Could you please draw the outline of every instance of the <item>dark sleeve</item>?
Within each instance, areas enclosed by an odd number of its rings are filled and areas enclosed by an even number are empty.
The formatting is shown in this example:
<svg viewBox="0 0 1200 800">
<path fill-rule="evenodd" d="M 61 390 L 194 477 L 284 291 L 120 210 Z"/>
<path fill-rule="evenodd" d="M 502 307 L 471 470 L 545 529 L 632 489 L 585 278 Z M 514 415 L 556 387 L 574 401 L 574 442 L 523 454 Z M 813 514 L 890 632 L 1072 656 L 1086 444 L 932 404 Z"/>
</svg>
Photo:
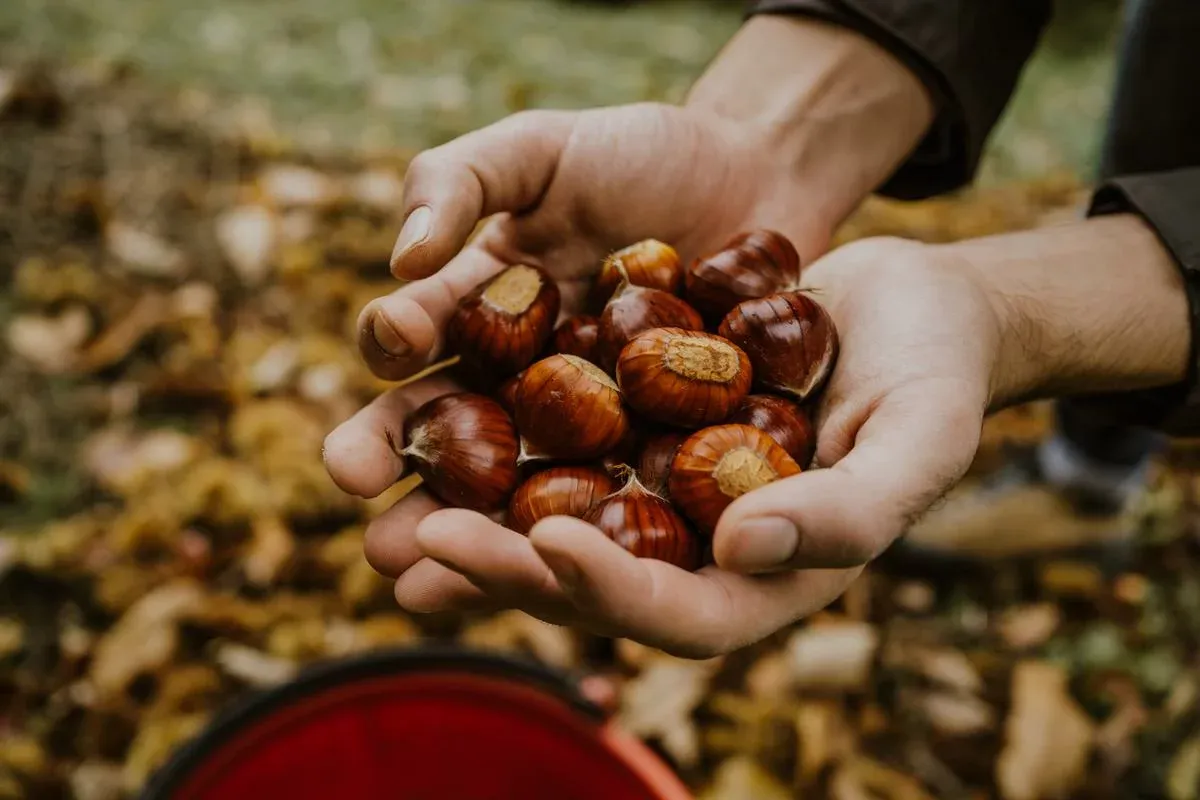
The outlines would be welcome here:
<svg viewBox="0 0 1200 800">
<path fill-rule="evenodd" d="M 1010 98 L 1023 67 L 1033 51 L 1050 15 L 1052 0 L 750 0 L 749 14 L 782 13 L 806 15 L 852 28 L 876 40 L 912 69 L 928 87 L 938 107 L 938 116 L 927 138 L 880 190 L 882 194 L 901 199 L 920 199 L 957 189 L 973 180 L 986 139 Z"/>
<path fill-rule="evenodd" d="M 1090 211 L 1091 216 L 1123 212 L 1139 214 L 1157 234 L 1160 241 L 1177 262 L 1181 270 L 1188 301 L 1191 342 L 1187 378 L 1176 385 L 1153 390 L 1071 399 L 1072 403 L 1089 414 L 1109 421 L 1143 425 L 1177 436 L 1200 436 L 1200 307 L 1200 166 L 1177 170 L 1120 177 L 1106 182 L 1095 194 Z"/>
</svg>

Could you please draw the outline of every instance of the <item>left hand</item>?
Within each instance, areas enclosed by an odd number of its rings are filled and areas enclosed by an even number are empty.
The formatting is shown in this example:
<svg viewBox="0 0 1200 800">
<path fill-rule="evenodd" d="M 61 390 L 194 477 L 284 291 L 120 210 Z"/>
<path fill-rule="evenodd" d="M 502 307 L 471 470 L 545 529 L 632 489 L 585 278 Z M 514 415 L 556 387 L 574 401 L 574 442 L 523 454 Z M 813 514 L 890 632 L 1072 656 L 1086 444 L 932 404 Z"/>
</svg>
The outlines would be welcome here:
<svg viewBox="0 0 1200 800">
<path fill-rule="evenodd" d="M 952 250 L 881 238 L 862 241 L 837 250 L 806 269 L 804 282 L 833 316 L 841 337 L 841 356 L 818 410 L 817 468 L 740 497 L 724 514 L 714 535 L 715 564 L 692 574 L 660 561 L 635 558 L 587 523 L 563 516 L 542 520 L 526 537 L 473 512 L 442 507 L 422 492 L 378 516 L 367 531 L 367 557 L 376 569 L 396 579 L 395 597 L 408 611 L 429 612 L 484 607 L 515 607 L 553 623 L 576 625 L 604 635 L 630 638 L 680 656 L 705 657 L 743 647 L 827 605 L 922 512 L 963 476 L 973 457 L 996 379 L 1004 327 L 986 287 Z M 401 415 L 446 389 L 437 378 L 396 394 L 387 413 Z"/>
</svg>

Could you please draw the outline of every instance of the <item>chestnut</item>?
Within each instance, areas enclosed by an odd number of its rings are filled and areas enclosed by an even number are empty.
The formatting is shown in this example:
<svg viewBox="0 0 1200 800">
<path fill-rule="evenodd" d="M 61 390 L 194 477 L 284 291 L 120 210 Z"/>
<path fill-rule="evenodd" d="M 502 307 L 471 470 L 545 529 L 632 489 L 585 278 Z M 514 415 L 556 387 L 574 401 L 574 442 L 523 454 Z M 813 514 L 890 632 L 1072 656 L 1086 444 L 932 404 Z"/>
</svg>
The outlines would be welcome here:
<svg viewBox="0 0 1200 800">
<path fill-rule="evenodd" d="M 750 394 L 727 422 L 751 425 L 766 433 L 787 452 L 799 464 L 806 467 L 811 461 L 815 452 L 816 442 L 813 427 L 808 413 L 798 404 L 778 396 L 762 394 Z"/>
<path fill-rule="evenodd" d="M 718 252 L 694 262 L 685 275 L 685 298 L 714 326 L 739 303 L 748 299 L 757 298 L 796 288 L 799 282 L 800 259 L 792 243 L 783 235 L 772 230 L 762 229 L 737 235 Z"/>
<path fill-rule="evenodd" d="M 723 511 L 734 500 L 744 494 L 779 479 L 799 474 L 802 468 L 769 435 L 758 429 L 744 424 L 725 424 L 704 429 L 693 434 L 681 445 L 671 465 L 669 485 L 672 500 L 703 533 L 711 536 Z"/>
<path fill-rule="evenodd" d="M 499 403 L 483 395 L 461 392 L 441 396 L 422 404 L 406 421 L 404 431 L 405 446 L 399 453 L 414 462 L 414 468 L 430 491 L 438 498 L 449 505 L 485 512 L 502 509 L 517 486 L 519 441 L 513 423 Z"/>
<path fill-rule="evenodd" d="M 739 406 L 749 391 L 753 371 L 746 353 L 727 339 L 709 333 L 667 327 L 651 329 L 636 336 L 620 353 L 616 372 L 619 386 L 626 402 L 636 411 L 648 418 L 675 427 L 696 428 L 722 421 Z"/>
<path fill-rule="evenodd" d="M 560 310 L 560 293 L 556 284 L 540 269 L 526 265 L 516 265 L 508 268 L 475 288 L 462 298 L 447 324 L 445 334 L 448 351 L 459 355 L 468 373 L 476 377 L 483 375 L 499 380 L 516 374 L 533 362 L 547 345 Z"/>
<path fill-rule="evenodd" d="M 535 474 L 517 488 L 509 505 L 508 525 L 518 532 L 527 533 L 539 520 L 549 516 L 562 515 L 583 518 L 596 502 L 614 492 L 618 486 L 609 474 L 600 468 L 584 466 L 554 466 Z"/>
<path fill-rule="evenodd" d="M 647 488 L 660 496 L 669 497 L 668 481 L 671 463 L 680 446 L 688 438 L 688 434 L 680 432 L 668 432 L 656 435 L 648 439 L 642 449 L 637 462 L 636 470 L 639 478 Z"/>
<path fill-rule="evenodd" d="M 593 284 L 592 303 L 598 310 L 604 306 L 624 279 L 636 285 L 676 294 L 682 281 L 682 264 L 676 251 L 669 245 L 654 239 L 646 239 L 611 253 L 604 260 Z"/>
<path fill-rule="evenodd" d="M 515 416 L 517 390 L 519 385 L 520 379 L 524 372 L 522 372 L 505 380 L 496 391 L 496 399 L 504 409 L 511 416 Z"/>
<path fill-rule="evenodd" d="M 664 291 L 635 285 L 628 280 L 622 280 L 615 293 L 606 305 L 600 317 L 598 351 L 600 358 L 599 363 L 609 374 L 613 372 L 622 349 L 636 335 L 652 328 L 679 328 L 687 330 L 704 330 L 704 322 L 700 315 L 683 300 Z"/>
<path fill-rule="evenodd" d="M 584 315 L 567 319 L 555 329 L 553 340 L 554 353 L 573 355 L 594 363 L 599 362 L 597 349 L 599 329 L 599 319 Z"/>
<path fill-rule="evenodd" d="M 802 292 L 785 292 L 767 297 L 743 302 L 727 315 L 719 327 L 720 334 L 741 347 L 751 360 L 757 384 L 769 390 L 784 393 L 802 402 L 819 390 L 831 374 L 839 352 L 839 340 L 833 320 L 823 306 Z"/>
<path fill-rule="evenodd" d="M 640 483 L 634 471 L 626 466 L 622 471 L 626 481 L 622 488 L 597 502 L 583 519 L 598 528 L 619 545 L 636 556 L 660 560 L 690 571 L 698 568 L 700 557 L 699 541 L 687 523 L 668 501 L 648 490 Z"/>
<path fill-rule="evenodd" d="M 595 364 L 572 355 L 556 354 L 535 363 L 526 370 L 518 385 L 516 403 L 516 422 L 529 454 L 559 459 L 586 459 L 599 458 L 618 445 L 628 434 L 629 422 L 617 384 Z"/>
</svg>

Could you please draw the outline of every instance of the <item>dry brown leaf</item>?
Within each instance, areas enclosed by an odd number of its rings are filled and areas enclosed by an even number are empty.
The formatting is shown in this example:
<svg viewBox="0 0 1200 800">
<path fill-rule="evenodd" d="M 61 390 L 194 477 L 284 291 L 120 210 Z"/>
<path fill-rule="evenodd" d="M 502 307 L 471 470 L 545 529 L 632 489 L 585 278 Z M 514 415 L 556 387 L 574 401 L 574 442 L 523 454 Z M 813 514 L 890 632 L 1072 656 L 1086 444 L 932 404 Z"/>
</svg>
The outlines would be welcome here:
<svg viewBox="0 0 1200 800">
<path fill-rule="evenodd" d="M 73 369 L 87 373 L 95 372 L 106 369 L 124 360 L 144 339 L 163 325 L 169 318 L 169 306 L 165 296 L 157 292 L 145 292 L 138 297 L 134 304 L 97 335 L 77 356 Z"/>
<path fill-rule="evenodd" d="M 949 647 L 938 647 L 908 644 L 902 640 L 893 640 L 886 649 L 884 663 L 887 667 L 911 670 L 936 684 L 965 693 L 976 693 L 983 689 L 983 680 L 978 670 L 968 657 L 960 651 Z"/>
<path fill-rule="evenodd" d="M 254 687 L 261 688 L 272 687 L 291 680 L 297 673 L 298 667 L 295 662 L 265 653 L 248 646 L 233 642 L 222 642 L 216 649 L 214 659 L 225 673 Z"/>
<path fill-rule="evenodd" d="M 753 759 L 747 756 L 734 756 L 723 762 L 715 771 L 712 783 L 699 795 L 698 800 L 790 800 L 793 795 L 789 789 Z"/>
<path fill-rule="evenodd" d="M 1099 567 L 1092 563 L 1057 561 L 1044 565 L 1041 570 L 1040 579 L 1043 588 L 1052 596 L 1086 599 L 1096 598 L 1101 592 L 1104 584 L 1104 577 Z"/>
<path fill-rule="evenodd" d="M 25 641 L 25 627 L 20 619 L 4 617 L 0 619 L 0 660 L 18 653 L 23 649 Z"/>
<path fill-rule="evenodd" d="M 420 639 L 421 635 L 420 631 L 413 621 L 397 612 L 374 616 L 356 624 L 354 628 L 357 642 L 357 649 L 370 650 L 386 647 L 409 644 Z"/>
<path fill-rule="evenodd" d="M 1196 800 L 1200 795 L 1200 736 L 1196 736 L 1183 743 L 1171 761 L 1166 778 L 1166 792 L 1169 800 Z"/>
<path fill-rule="evenodd" d="M 703 699 L 713 675 L 720 664 L 720 659 L 697 661 L 677 659 L 661 655 L 646 663 L 641 673 L 627 683 L 618 716 L 619 724 L 635 736 L 658 739 L 667 753 L 683 766 L 693 766 L 698 760 L 700 739 L 691 715 Z"/>
<path fill-rule="evenodd" d="M 1144 575 L 1133 573 L 1124 573 L 1115 579 L 1113 585 L 1113 594 L 1120 601 L 1133 605 L 1142 605 L 1148 593 L 1149 582 Z"/>
<path fill-rule="evenodd" d="M 268 277 L 278 237 L 279 225 L 269 208 L 257 204 L 249 204 L 231 208 L 221 212 L 214 221 L 216 238 L 234 271 L 246 286 L 258 286 Z"/>
<path fill-rule="evenodd" d="M 801 786 L 807 786 L 813 783 L 827 767 L 848 757 L 855 751 L 857 744 L 855 733 L 847 721 L 841 704 L 831 700 L 821 701 L 805 701 L 797 710 L 795 716 L 798 750 L 797 756 L 796 779 Z"/>
<path fill-rule="evenodd" d="M 835 800 L 850 800 L 860 798 L 871 800 L 934 800 L 919 781 L 893 768 L 863 756 L 856 756 L 843 764 L 831 782 L 830 793 Z"/>
<path fill-rule="evenodd" d="M 994 729 L 997 720 L 995 711 L 990 704 L 971 694 L 955 693 L 940 691 L 914 691 L 904 694 L 904 703 L 915 710 L 941 735 L 952 737 L 965 737 L 980 734 Z"/>
<path fill-rule="evenodd" d="M 1059 667 L 1046 662 L 1026 661 L 1017 665 L 1012 676 L 1012 707 L 1005 725 L 1005 745 L 996 763 L 996 781 L 1004 800 L 1056 800 L 1067 797 L 1083 783 L 1095 735 L 1095 724 L 1068 692 L 1066 673 Z"/>
<path fill-rule="evenodd" d="M 71 771 L 69 783 L 74 800 L 120 800 L 125 796 L 122 769 L 119 764 L 102 761 L 84 761 Z"/>
<path fill-rule="evenodd" d="M 1000 636 L 1010 648 L 1017 650 L 1027 650 L 1043 644 L 1050 639 L 1060 624 L 1061 614 L 1059 607 L 1052 603 L 1038 603 L 1010 608 L 1004 612 L 998 623 Z"/>
<path fill-rule="evenodd" d="M 391 581 L 375 571 L 360 553 L 359 558 L 344 568 L 338 579 L 338 595 L 348 609 L 358 609 L 380 599 L 390 596 L 393 591 L 393 585 Z"/>
<path fill-rule="evenodd" d="M 174 429 L 138 431 L 124 425 L 103 428 L 85 441 L 81 448 L 82 464 L 91 478 L 101 486 L 126 497 L 141 493 L 152 481 L 182 468 L 198 459 L 204 452 L 202 441 Z"/>
<path fill-rule="evenodd" d="M 47 316 L 27 314 L 14 317 L 7 327 L 7 343 L 13 353 L 27 361 L 41 372 L 52 374 L 65 372 L 73 368 L 77 358 L 79 348 L 92 332 L 92 320 L 87 310 L 79 306 L 71 306 L 55 316 Z"/>
<path fill-rule="evenodd" d="M 1169 719 L 1176 720 L 1182 717 L 1196 707 L 1200 697 L 1200 678 L 1194 674 L 1181 677 L 1172 689 L 1163 707 Z"/>
<path fill-rule="evenodd" d="M 570 630 L 564 627 L 552 625 L 520 611 L 513 610 L 497 614 L 468 626 L 461 634 L 462 643 L 472 647 L 503 652 L 528 652 L 541 662 L 562 668 L 574 667 L 578 662 L 578 655 L 574 638 Z"/>
<path fill-rule="evenodd" d="M 260 393 L 270 393 L 284 388 L 292 378 L 300 365 L 300 347 L 295 341 L 281 340 L 273 345 L 251 366 L 248 377 L 251 390 Z"/>
<path fill-rule="evenodd" d="M 788 655 L 780 650 L 761 655 L 750 667 L 746 676 L 746 689 L 752 697 L 765 700 L 782 701 L 790 694 L 792 685 L 792 668 Z"/>
<path fill-rule="evenodd" d="M 37 777 L 43 775 L 51 766 L 51 761 L 42 744 L 35 738 L 29 735 L 6 732 L 6 736 L 0 738 L 0 766 L 27 777 Z"/>
<path fill-rule="evenodd" d="M 176 666 L 166 671 L 159 685 L 152 704 L 145 712 L 145 719 L 172 717 L 182 713 L 198 711 L 213 706 L 218 699 L 222 684 L 219 673 L 210 665 L 197 663 Z"/>
<path fill-rule="evenodd" d="M 128 223 L 114 220 L 105 227 L 105 237 L 108 250 L 131 271 L 139 275 L 155 278 L 178 278 L 183 276 L 187 269 L 187 259 L 181 250 L 155 233 L 140 229 Z"/>
<path fill-rule="evenodd" d="M 348 190 L 355 201 L 366 207 L 387 213 L 395 214 L 400 211 L 403 198 L 403 180 L 392 170 L 376 168 L 362 171 L 351 179 Z"/>
<path fill-rule="evenodd" d="M 290 164 L 276 164 L 266 168 L 259 174 L 258 183 L 261 190 L 270 201 L 277 206 L 285 208 L 296 207 L 320 207 L 332 204 L 338 200 L 341 193 L 337 181 L 333 178 L 308 167 Z"/>
<path fill-rule="evenodd" d="M 158 670 L 173 658 L 178 642 L 178 621 L 203 601 L 204 589 L 192 579 L 178 579 L 155 589 L 132 605 L 112 628 L 97 641 L 90 673 L 91 680 L 102 697 L 111 697 L 123 692 L 130 682 L 140 674 Z"/>
<path fill-rule="evenodd" d="M 250 583 L 261 586 L 266 586 L 274 584 L 291 561 L 295 551 L 295 540 L 290 530 L 278 516 L 271 515 L 257 517 L 251 527 L 251 539 L 242 558 L 242 565 L 245 576 Z"/>
<path fill-rule="evenodd" d="M 127 753 L 123 769 L 123 779 L 125 790 L 131 793 L 139 791 L 153 772 L 163 765 L 178 746 L 195 736 L 208 723 L 209 713 L 198 712 L 148 722 L 140 728 Z"/>
<path fill-rule="evenodd" d="M 927 613 L 933 608 L 936 601 L 936 590 L 929 584 L 921 581 L 909 580 L 898 584 L 893 591 L 892 600 L 899 608 L 910 613 L 917 614 Z"/>
<path fill-rule="evenodd" d="M 857 691 L 866 688 L 879 641 L 879 634 L 874 626 L 864 622 L 835 621 L 817 625 L 810 625 L 793 633 L 786 646 L 792 669 L 794 687 L 805 689 Z"/>
</svg>

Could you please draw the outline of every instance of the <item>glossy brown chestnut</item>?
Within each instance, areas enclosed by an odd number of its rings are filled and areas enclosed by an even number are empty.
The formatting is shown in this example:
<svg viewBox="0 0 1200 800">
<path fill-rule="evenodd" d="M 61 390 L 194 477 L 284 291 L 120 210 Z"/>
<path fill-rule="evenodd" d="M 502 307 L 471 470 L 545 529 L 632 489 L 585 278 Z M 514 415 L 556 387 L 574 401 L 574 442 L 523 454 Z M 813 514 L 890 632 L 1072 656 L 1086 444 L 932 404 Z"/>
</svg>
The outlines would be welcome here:
<svg viewBox="0 0 1200 800">
<path fill-rule="evenodd" d="M 448 505 L 485 512 L 503 508 L 518 483 L 517 461 L 519 444 L 514 424 L 498 402 L 482 395 L 467 393 L 453 393 L 436 398 L 419 407 L 406 421 L 404 434 L 405 445 L 401 453 L 421 476 L 427 489 Z"/>
<path fill-rule="evenodd" d="M 520 373 L 507 379 L 502 383 L 496 391 L 496 399 L 510 416 L 515 416 L 517 390 L 519 385 L 520 379 L 523 373 Z"/>
<path fill-rule="evenodd" d="M 674 294 L 678 292 L 683 278 L 683 269 L 677 252 L 669 245 L 654 239 L 647 239 L 614 252 L 605 258 L 593 285 L 592 302 L 597 309 L 602 308 L 611 297 L 625 277 L 635 285 L 657 289 Z"/>
<path fill-rule="evenodd" d="M 771 437 L 756 428 L 740 424 L 726 424 L 701 430 L 689 437 L 679 449 L 672 464 L 669 482 L 672 500 L 703 533 L 711 535 L 723 511 L 734 500 L 744 494 L 779 479 L 799 474 L 802 468 Z"/>
<path fill-rule="evenodd" d="M 670 432 L 655 435 L 647 440 L 642 449 L 637 462 L 637 473 L 644 486 L 656 494 L 669 499 L 669 486 L 668 482 L 671 464 L 678 449 L 687 438 L 689 434 L 678 432 Z"/>
<path fill-rule="evenodd" d="M 661 560 L 687 570 L 695 570 L 699 565 L 699 542 L 687 523 L 675 510 L 669 502 L 646 489 L 640 482 L 632 469 L 626 468 L 626 482 L 622 488 L 597 502 L 583 519 L 597 527 L 619 545 L 636 556 Z"/>
<path fill-rule="evenodd" d="M 621 352 L 616 371 L 623 397 L 632 408 L 650 419 L 675 427 L 694 428 L 722 421 L 738 407 L 748 393 L 752 378 L 750 362 L 742 350 L 722 337 L 699 331 L 689 331 L 678 328 L 655 328 L 637 335 Z"/>
<path fill-rule="evenodd" d="M 599 327 L 599 320 L 595 317 L 583 315 L 567 319 L 554 331 L 553 346 L 556 353 L 573 355 L 593 363 L 599 363 L 597 350 Z"/>
<path fill-rule="evenodd" d="M 509 506 L 509 524 L 516 531 L 526 533 L 540 520 L 548 516 L 562 515 L 583 518 L 596 502 L 617 490 L 617 482 L 606 472 L 598 467 L 576 466 L 554 466 L 537 473 L 519 486 L 513 496 Z"/>
<path fill-rule="evenodd" d="M 572 355 L 556 354 L 535 363 L 526 370 L 518 387 L 516 403 L 516 424 L 530 452 L 558 459 L 584 459 L 599 458 L 618 445 L 628 432 L 629 422 L 617 384 L 596 365 Z"/>
<path fill-rule="evenodd" d="M 807 412 L 796 403 L 778 396 L 762 394 L 753 394 L 746 397 L 739 409 L 729 418 L 728 422 L 749 425 L 765 432 L 799 464 L 806 467 L 811 461 L 815 450 L 816 440 L 811 420 Z"/>
<path fill-rule="evenodd" d="M 822 306 L 802 292 L 787 292 L 741 303 L 721 322 L 719 332 L 744 350 L 752 362 L 756 384 L 768 390 L 785 393 L 802 402 L 821 389 L 831 373 L 839 353 L 839 340 L 833 320 Z"/>
<path fill-rule="evenodd" d="M 783 235 L 771 230 L 763 229 L 737 235 L 718 252 L 694 262 L 685 275 L 685 298 L 714 326 L 740 302 L 796 288 L 799 282 L 800 259 L 792 243 Z"/>
<path fill-rule="evenodd" d="M 446 327 L 447 351 L 459 355 L 467 372 L 499 380 L 517 373 L 534 361 L 547 345 L 560 309 L 560 294 L 557 286 L 542 270 L 526 265 L 515 265 L 481 284 L 461 299 Z"/>
<path fill-rule="evenodd" d="M 699 313 L 681 299 L 664 291 L 638 286 L 623 280 L 600 316 L 598 350 L 600 358 L 598 363 L 610 374 L 614 372 L 621 351 L 628 342 L 638 334 L 653 328 L 679 328 L 687 330 L 704 330 L 704 322 Z"/>
</svg>

